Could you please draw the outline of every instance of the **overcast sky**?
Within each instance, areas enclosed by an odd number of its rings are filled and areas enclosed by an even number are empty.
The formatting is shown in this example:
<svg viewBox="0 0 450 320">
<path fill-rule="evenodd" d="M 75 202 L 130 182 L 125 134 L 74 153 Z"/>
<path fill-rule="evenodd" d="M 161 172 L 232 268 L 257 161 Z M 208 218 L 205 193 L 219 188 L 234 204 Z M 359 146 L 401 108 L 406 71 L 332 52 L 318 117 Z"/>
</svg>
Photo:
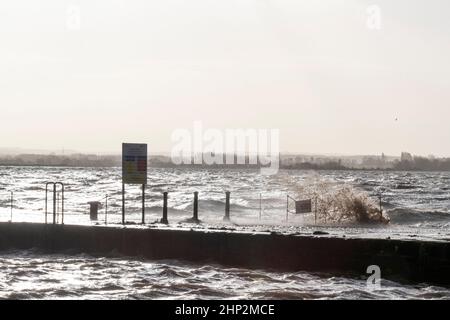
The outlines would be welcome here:
<svg viewBox="0 0 450 320">
<path fill-rule="evenodd" d="M 178 128 L 192 128 L 194 120 L 201 120 L 205 128 L 280 128 L 280 149 L 292 152 L 357 154 L 399 154 L 402 150 L 424 155 L 450 156 L 450 2 L 446 0 L 303 0 L 186 0 L 85 0 L 81 1 L 45 0 L 6 0 L 0 2 L 0 146 L 40 149 L 70 149 L 93 152 L 120 151 L 122 142 L 148 142 L 150 151 L 171 151 L 171 133 Z M 380 30 L 366 9 L 375 4 L 381 11 Z"/>
</svg>

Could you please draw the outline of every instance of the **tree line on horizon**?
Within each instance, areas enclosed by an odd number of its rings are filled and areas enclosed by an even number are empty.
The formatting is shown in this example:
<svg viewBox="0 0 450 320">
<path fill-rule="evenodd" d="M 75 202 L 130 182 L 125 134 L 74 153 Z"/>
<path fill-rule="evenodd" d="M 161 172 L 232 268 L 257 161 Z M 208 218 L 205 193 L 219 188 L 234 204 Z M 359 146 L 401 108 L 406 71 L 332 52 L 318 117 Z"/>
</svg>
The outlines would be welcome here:
<svg viewBox="0 0 450 320">
<path fill-rule="evenodd" d="M 280 169 L 315 170 L 386 170 L 411 171 L 450 171 L 450 158 L 430 158 L 418 156 L 412 156 L 407 159 L 399 159 L 391 161 L 382 165 L 372 164 L 368 161 L 366 164 L 355 166 L 341 159 L 331 158 L 321 158 L 317 162 L 312 158 L 296 162 L 281 158 L 280 165 Z M 61 155 L 51 154 L 47 155 L 35 154 L 23 154 L 11 156 L 0 156 L 0 166 L 52 166 L 75 167 L 121 167 L 121 155 L 103 155 L 83 154 Z M 259 168 L 262 166 L 258 164 L 223 164 L 208 165 L 204 164 L 174 164 L 169 156 L 156 155 L 149 157 L 149 167 L 170 168 L 189 167 L 194 168 L 198 167 L 223 168 Z"/>
</svg>

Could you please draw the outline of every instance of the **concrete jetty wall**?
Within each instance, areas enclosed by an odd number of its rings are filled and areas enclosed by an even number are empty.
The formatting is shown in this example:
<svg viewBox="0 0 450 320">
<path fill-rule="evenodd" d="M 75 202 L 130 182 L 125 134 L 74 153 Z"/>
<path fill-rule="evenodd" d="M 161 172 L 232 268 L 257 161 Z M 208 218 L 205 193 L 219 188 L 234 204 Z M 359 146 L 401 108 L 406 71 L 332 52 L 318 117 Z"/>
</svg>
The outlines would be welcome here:
<svg viewBox="0 0 450 320">
<path fill-rule="evenodd" d="M 252 234 L 243 232 L 174 230 L 170 229 L 97 226 L 49 225 L 34 223 L 0 223 L 0 250 L 40 248 L 52 252 L 81 252 L 93 254 L 102 254 L 117 252 L 124 255 L 145 257 L 151 259 L 176 259 L 202 263 L 208 262 L 237 267 L 274 269 L 280 271 L 300 271 L 327 272 L 339 274 L 352 274 L 367 278 L 366 268 L 371 265 L 378 265 L 381 269 L 381 278 L 419 282 L 426 282 L 439 285 L 450 286 L 450 242 L 405 240 L 369 239 L 348 239 L 325 236 L 304 236 L 261 233 Z"/>
</svg>

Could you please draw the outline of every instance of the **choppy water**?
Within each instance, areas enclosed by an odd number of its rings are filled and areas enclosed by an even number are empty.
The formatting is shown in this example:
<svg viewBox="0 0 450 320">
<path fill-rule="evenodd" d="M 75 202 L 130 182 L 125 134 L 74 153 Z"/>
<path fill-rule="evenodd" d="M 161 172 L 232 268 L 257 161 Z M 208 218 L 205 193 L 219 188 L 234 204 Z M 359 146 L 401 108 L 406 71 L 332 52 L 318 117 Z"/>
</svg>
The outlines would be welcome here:
<svg viewBox="0 0 450 320">
<path fill-rule="evenodd" d="M 261 176 L 257 170 L 200 170 L 178 169 L 151 169 L 149 173 L 146 202 L 147 221 L 154 221 L 160 218 L 162 209 L 162 192 L 169 191 L 169 217 L 173 222 L 191 216 L 192 209 L 193 191 L 199 191 L 200 202 L 199 208 L 202 219 L 211 222 L 221 221 L 224 210 L 225 190 L 231 191 L 232 212 L 235 219 L 257 220 L 260 212 L 260 195 L 262 207 L 262 221 L 271 224 L 281 223 L 285 219 L 286 194 L 296 194 L 291 181 L 301 182 L 318 173 L 306 171 L 282 171 L 276 176 Z M 120 222 L 121 202 L 121 172 L 119 168 L 55 168 L 33 167 L 0 167 L 0 220 L 10 220 L 9 191 L 14 191 L 14 202 L 13 221 L 44 221 L 45 181 L 63 181 L 66 186 L 65 195 L 66 223 L 88 223 L 88 201 L 97 200 L 101 202 L 108 193 L 110 221 Z M 429 226 L 439 228 L 450 226 L 450 173 L 344 171 L 324 171 L 317 174 L 324 179 L 339 182 L 344 182 L 365 190 L 375 197 L 379 189 L 383 190 L 383 204 L 390 214 L 393 224 L 406 225 Z M 127 186 L 127 220 L 139 222 L 141 209 L 141 192 L 138 186 Z M 291 224 L 302 224 L 304 217 L 292 217 Z"/>
<path fill-rule="evenodd" d="M 34 251 L 12 251 L 0 253 L 0 298 L 7 299 L 450 299 L 450 293 L 448 289 L 425 285 L 405 285 L 382 279 L 380 288 L 370 289 L 365 280 L 302 272 L 286 273 L 221 267 L 216 265 L 197 265 L 175 261 L 147 261 L 121 257 L 94 257 L 86 255 L 49 255 Z"/>
<path fill-rule="evenodd" d="M 384 281 L 380 290 L 372 291 L 367 288 L 364 275 L 359 279 L 352 277 L 334 277 L 303 272 L 293 273 L 231 269 L 213 265 L 194 265 L 178 261 L 144 261 L 119 257 L 97 258 L 85 255 L 48 255 L 33 251 L 20 252 L 0 252 L 0 298 L 209 298 L 250 299 L 269 298 L 290 299 L 315 298 L 319 299 L 374 298 L 396 299 L 409 298 L 450 298 L 450 290 L 426 285 L 411 286 Z M 288 232 L 311 232 L 312 216 L 291 216 L 289 222 L 285 222 L 286 194 L 296 194 L 291 181 L 301 182 L 316 174 L 336 182 L 344 182 L 365 190 L 375 197 L 381 188 L 384 194 L 383 205 L 392 219 L 389 226 L 370 228 L 355 226 L 324 226 L 336 234 L 369 237 L 417 237 L 450 240 L 450 173 L 336 171 L 311 172 L 305 171 L 282 171 L 276 176 L 261 176 L 258 171 L 238 170 L 150 169 L 146 197 L 147 222 L 157 221 L 162 215 L 162 192 L 169 191 L 169 221 L 173 224 L 191 216 L 193 192 L 200 191 L 200 218 L 210 225 L 223 224 L 225 190 L 231 191 L 232 207 L 232 219 L 236 224 Z M 0 167 L 0 221 L 10 220 L 9 191 L 14 191 L 13 221 L 44 221 L 45 181 L 61 181 L 65 183 L 66 223 L 90 224 L 87 201 L 102 200 L 105 195 L 109 195 L 108 223 L 121 222 L 121 173 L 119 168 L 54 168 L 32 167 Z M 141 192 L 137 186 L 127 186 L 127 221 L 141 222 Z M 99 218 L 104 219 L 102 208 Z M 262 211 L 260 220 L 260 195 Z"/>
</svg>

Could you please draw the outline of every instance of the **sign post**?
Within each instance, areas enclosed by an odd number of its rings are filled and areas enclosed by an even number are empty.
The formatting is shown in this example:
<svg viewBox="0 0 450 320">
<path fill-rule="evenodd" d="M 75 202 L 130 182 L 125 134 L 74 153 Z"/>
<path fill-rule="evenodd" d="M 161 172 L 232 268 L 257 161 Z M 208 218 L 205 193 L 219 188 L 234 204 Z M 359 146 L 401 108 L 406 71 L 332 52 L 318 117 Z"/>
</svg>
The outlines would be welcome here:
<svg viewBox="0 0 450 320">
<path fill-rule="evenodd" d="M 145 186 L 147 183 L 147 163 L 148 159 L 147 152 L 147 144 L 123 143 L 122 146 L 122 224 L 125 224 L 125 184 L 138 184 L 142 186 L 142 223 L 145 224 Z"/>
</svg>

